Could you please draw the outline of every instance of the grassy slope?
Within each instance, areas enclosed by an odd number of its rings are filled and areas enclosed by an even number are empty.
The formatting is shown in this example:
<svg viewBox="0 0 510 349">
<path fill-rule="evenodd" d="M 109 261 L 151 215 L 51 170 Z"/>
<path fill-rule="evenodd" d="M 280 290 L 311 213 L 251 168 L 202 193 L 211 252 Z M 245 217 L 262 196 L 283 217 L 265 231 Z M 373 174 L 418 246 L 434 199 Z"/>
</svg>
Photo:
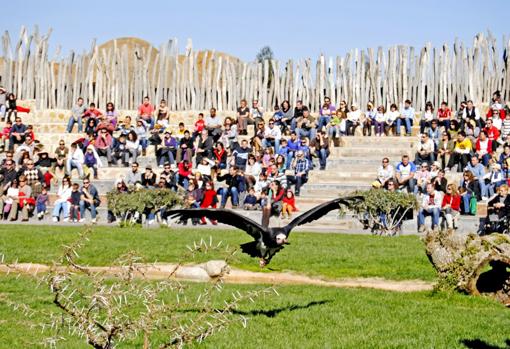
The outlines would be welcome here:
<svg viewBox="0 0 510 349">
<path fill-rule="evenodd" d="M 293 233 L 290 238 L 291 244 L 273 258 L 269 268 L 280 271 L 287 270 L 330 277 L 383 277 L 389 279 L 413 279 L 434 280 L 435 273 L 424 253 L 424 248 L 418 237 L 412 236 L 389 238 L 360 235 Z M 211 235 L 215 242 L 222 242 L 232 245 L 250 241 L 251 237 L 240 231 L 231 230 L 179 229 L 139 229 L 95 227 L 91 240 L 80 253 L 82 262 L 94 265 L 107 265 L 117 257 L 130 250 L 134 250 L 148 261 L 173 262 L 186 250 L 185 246 L 203 238 L 208 240 Z M 48 263 L 57 258 L 61 250 L 61 245 L 74 241 L 81 227 L 71 227 L 14 225 L 2 225 L 0 229 L 0 253 L 5 254 L 8 260 L 17 259 L 21 262 L 31 262 Z M 257 261 L 241 253 L 235 266 L 252 270 L 259 270 Z M 199 257 L 203 259 L 210 259 L 215 257 L 210 255 Z"/>
<path fill-rule="evenodd" d="M 248 328 L 242 331 L 237 325 L 208 339 L 200 348 L 385 348 L 467 348 L 461 342 L 479 340 L 496 346 L 491 348 L 504 347 L 505 340 L 509 338 L 507 329 L 510 325 L 509 311 L 499 304 L 485 298 L 422 292 L 405 294 L 363 289 L 338 289 L 307 286 L 283 286 L 278 288 L 280 295 L 258 300 L 255 304 L 243 305 L 240 311 L 249 317 Z M 43 338 L 41 334 L 28 328 L 29 321 L 0 302 L 0 348 L 23 348 L 34 347 Z M 25 278 L 15 279 L 11 276 L 0 276 L 0 292 L 19 302 L 28 302 L 33 308 L 48 309 L 51 305 L 50 299 L 44 289 L 33 288 L 33 282 Z M 63 344 L 62 348 L 87 348 L 80 339 L 75 338 Z M 141 348 L 141 338 L 133 343 L 125 343 L 118 348 Z M 228 291 L 236 289 L 244 290 L 255 286 L 240 286 L 226 285 Z"/>
</svg>

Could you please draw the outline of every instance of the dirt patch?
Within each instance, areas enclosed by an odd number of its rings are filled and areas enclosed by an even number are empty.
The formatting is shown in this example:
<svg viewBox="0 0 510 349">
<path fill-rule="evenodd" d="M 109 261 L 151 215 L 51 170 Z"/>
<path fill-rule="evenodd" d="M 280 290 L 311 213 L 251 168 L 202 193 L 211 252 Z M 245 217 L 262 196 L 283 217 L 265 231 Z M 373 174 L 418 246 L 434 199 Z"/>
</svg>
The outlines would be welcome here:
<svg viewBox="0 0 510 349">
<path fill-rule="evenodd" d="M 432 290 L 435 284 L 421 280 L 405 280 L 401 281 L 389 280 L 382 278 L 346 278 L 330 280 L 293 273 L 276 272 L 267 273 L 248 271 L 230 268 L 229 272 L 224 278 L 225 283 L 240 284 L 263 284 L 283 285 L 287 284 L 298 285 L 311 285 L 327 287 L 350 288 L 368 288 L 399 292 L 411 292 Z M 154 265 L 143 265 L 143 272 L 144 276 L 149 279 L 164 279 L 171 276 L 177 279 L 189 281 L 207 281 L 213 279 L 206 270 L 205 264 L 180 266 L 175 273 L 176 268 L 176 264 L 156 264 Z M 29 274 L 34 274 L 46 272 L 50 269 L 47 265 L 37 264 L 20 263 L 16 265 L 16 270 Z M 88 267 L 91 272 L 102 272 L 113 275 L 118 274 L 122 271 L 120 267 Z M 8 273 L 10 268 L 5 265 L 0 265 L 0 273 Z"/>
</svg>

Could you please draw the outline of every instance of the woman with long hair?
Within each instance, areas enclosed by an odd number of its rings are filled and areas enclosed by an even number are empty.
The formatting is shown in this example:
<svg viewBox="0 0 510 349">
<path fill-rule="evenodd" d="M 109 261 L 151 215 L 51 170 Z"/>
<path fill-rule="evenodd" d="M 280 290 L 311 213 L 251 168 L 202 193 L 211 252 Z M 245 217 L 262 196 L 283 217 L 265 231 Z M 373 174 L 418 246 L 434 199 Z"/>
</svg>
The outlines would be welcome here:
<svg viewBox="0 0 510 349">
<path fill-rule="evenodd" d="M 203 197 L 201 201 L 200 208 L 204 209 L 209 208 L 216 208 L 217 206 L 218 201 L 217 197 L 217 193 L 214 188 L 213 182 L 209 181 L 205 183 L 205 189 L 203 193 Z M 205 217 L 202 217 L 200 221 L 201 226 L 202 225 L 206 225 L 207 224 L 206 219 Z M 210 220 L 213 225 L 217 225 L 217 221 L 215 220 Z"/>
<path fill-rule="evenodd" d="M 442 209 L 446 222 L 447 229 L 456 229 L 455 223 L 460 213 L 461 196 L 460 195 L 455 184 L 449 184 L 446 189 L 446 193 L 443 197 L 442 204 Z"/>
</svg>

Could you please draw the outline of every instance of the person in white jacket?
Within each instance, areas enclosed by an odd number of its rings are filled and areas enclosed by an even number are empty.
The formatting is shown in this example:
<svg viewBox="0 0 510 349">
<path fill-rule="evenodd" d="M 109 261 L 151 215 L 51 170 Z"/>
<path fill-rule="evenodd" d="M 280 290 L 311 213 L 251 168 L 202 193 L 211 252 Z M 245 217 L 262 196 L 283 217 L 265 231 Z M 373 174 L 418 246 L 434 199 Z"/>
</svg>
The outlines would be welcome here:
<svg viewBox="0 0 510 349">
<path fill-rule="evenodd" d="M 83 178 L 84 176 L 83 166 L 84 162 L 84 155 L 82 150 L 78 147 L 76 143 L 72 143 L 71 146 L 70 151 L 68 155 L 66 167 L 67 174 L 70 176 L 73 168 L 77 168 L 80 178 Z"/>
<path fill-rule="evenodd" d="M 54 204 L 54 207 L 52 215 L 53 219 L 53 222 L 58 222 L 59 220 L 61 209 L 63 212 L 63 218 L 64 216 L 63 222 L 68 222 L 69 218 L 70 204 L 69 199 L 71 196 L 72 187 L 70 177 L 64 177 L 60 186 L 57 193 L 57 198 Z"/>
<path fill-rule="evenodd" d="M 432 216 L 432 223 L 431 228 L 434 229 L 438 227 L 440 214 L 442 205 L 442 194 L 434 189 L 434 184 L 428 183 L 426 187 L 426 192 L 423 196 L 421 206 L 418 212 L 418 232 L 423 232 L 425 229 L 425 216 Z"/>
</svg>

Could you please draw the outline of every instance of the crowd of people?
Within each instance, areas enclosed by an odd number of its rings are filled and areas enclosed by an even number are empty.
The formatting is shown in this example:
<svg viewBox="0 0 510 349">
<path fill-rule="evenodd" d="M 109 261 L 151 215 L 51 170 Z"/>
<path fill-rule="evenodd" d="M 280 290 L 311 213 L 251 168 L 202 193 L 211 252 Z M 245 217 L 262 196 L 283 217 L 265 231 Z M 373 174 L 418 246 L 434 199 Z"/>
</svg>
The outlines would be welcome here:
<svg viewBox="0 0 510 349">
<path fill-rule="evenodd" d="M 235 117 L 220 117 L 212 107 L 207 116 L 200 112 L 189 129 L 181 122 L 175 131 L 166 100 L 154 106 L 148 96 L 144 98 L 135 115 L 122 117 L 110 101 L 102 111 L 93 102 L 86 105 L 83 98 L 78 98 L 67 123 L 67 133 L 76 133 L 76 139 L 68 145 L 62 139 L 54 152 L 47 149 L 36 139 L 33 126 L 24 124 L 16 112 L 15 96 L 0 88 L 0 116 L 4 122 L 0 146 L 7 153 L 0 170 L 2 218 L 14 220 L 19 216 L 25 222 L 32 213 L 42 220 L 46 212 L 51 185 L 58 188 L 52 216 L 54 220 L 83 222 L 87 209 L 95 223 L 100 199 L 98 191 L 90 181 L 100 180 L 98 168 L 117 166 L 130 168 L 111 190 L 128 191 L 137 188 L 166 188 L 184 191 L 185 207 L 225 207 L 230 199 L 232 209 L 263 210 L 265 222 L 272 214 L 289 218 L 297 208 L 295 202 L 312 169 L 326 170 L 330 151 L 340 137 L 361 134 L 366 136 L 411 135 L 415 121 L 421 130 L 414 160 L 405 156 L 394 167 L 386 157 L 378 173 L 378 186 L 387 189 L 405 190 L 419 196 L 422 206 L 418 214 L 420 231 L 424 226 L 424 217 L 431 214 L 433 227 L 437 227 L 442 212 L 448 227 L 454 227 L 458 214 L 473 214 L 477 201 L 486 200 L 504 190 L 509 176 L 510 152 L 510 115 L 499 93 L 495 92 L 488 113 L 484 116 L 471 101 L 462 102 L 459 110 L 454 114 L 444 101 L 437 111 L 429 102 L 418 120 L 411 100 L 406 100 L 400 110 L 396 104 L 376 107 L 370 102 L 364 110 L 341 100 L 337 108 L 327 96 L 317 116 L 312 116 L 309 109 L 299 100 L 294 107 L 286 100 L 274 107 L 269 118 L 257 100 L 241 101 Z M 444 175 L 455 169 L 464 173 L 460 183 L 448 183 Z M 81 186 L 72 180 L 74 168 L 81 181 Z M 154 147 L 155 156 L 147 156 L 149 147 Z M 140 155 L 145 164 L 140 170 Z M 204 219 L 193 224 L 207 224 Z M 116 220 L 110 213 L 108 221 Z M 151 214 L 149 224 L 155 220 Z"/>
</svg>

